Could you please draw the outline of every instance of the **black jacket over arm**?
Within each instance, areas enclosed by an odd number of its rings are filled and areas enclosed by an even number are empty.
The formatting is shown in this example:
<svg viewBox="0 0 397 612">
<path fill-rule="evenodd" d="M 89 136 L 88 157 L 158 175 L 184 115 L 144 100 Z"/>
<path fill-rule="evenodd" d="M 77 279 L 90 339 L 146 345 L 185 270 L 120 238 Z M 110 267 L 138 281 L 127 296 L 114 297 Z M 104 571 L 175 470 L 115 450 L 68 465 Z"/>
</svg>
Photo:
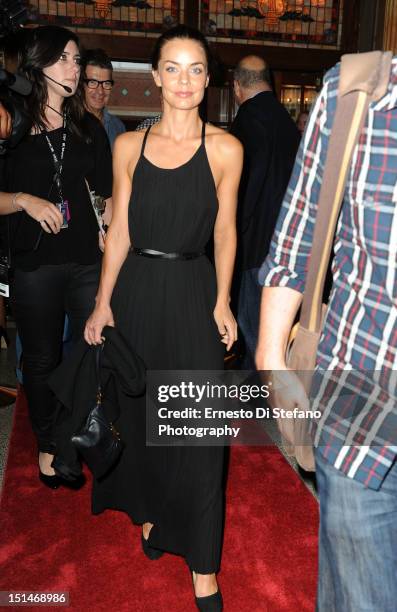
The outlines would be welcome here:
<svg viewBox="0 0 397 612">
<path fill-rule="evenodd" d="M 272 92 L 266 91 L 258 94 L 241 105 L 230 130 L 240 141 L 244 148 L 244 162 L 239 191 L 238 216 L 238 245 L 237 272 L 260 266 L 267 254 L 283 198 L 292 170 L 300 138 L 299 132 L 287 111 L 278 101 Z"/>
<path fill-rule="evenodd" d="M 95 407 L 98 384 L 98 374 L 96 364 L 96 354 L 100 347 L 89 346 L 82 338 L 49 378 L 47 382 L 61 404 L 55 424 L 56 452 L 53 465 L 58 474 L 71 481 L 79 477 L 81 473 L 81 464 L 76 450 L 71 441 L 71 437 L 82 428 L 91 409 Z M 146 375 L 145 366 L 142 360 L 135 352 L 121 333 L 115 328 L 106 326 L 102 333 L 105 338 L 100 364 L 99 376 L 103 393 L 102 406 L 106 418 L 112 422 L 117 420 L 122 405 L 132 409 L 134 405 L 128 397 L 142 395 L 145 391 Z"/>
</svg>

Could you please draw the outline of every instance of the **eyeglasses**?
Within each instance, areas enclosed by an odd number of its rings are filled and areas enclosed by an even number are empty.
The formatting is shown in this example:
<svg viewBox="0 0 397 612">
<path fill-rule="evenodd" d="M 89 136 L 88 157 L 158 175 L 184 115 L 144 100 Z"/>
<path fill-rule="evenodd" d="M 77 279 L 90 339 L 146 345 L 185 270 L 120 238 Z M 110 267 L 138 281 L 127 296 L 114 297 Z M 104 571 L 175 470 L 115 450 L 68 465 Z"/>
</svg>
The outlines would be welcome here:
<svg viewBox="0 0 397 612">
<path fill-rule="evenodd" d="M 96 89 L 100 85 L 106 90 L 111 90 L 114 84 L 114 80 L 106 80 L 102 81 L 94 79 L 83 79 L 83 82 L 91 89 Z"/>
</svg>

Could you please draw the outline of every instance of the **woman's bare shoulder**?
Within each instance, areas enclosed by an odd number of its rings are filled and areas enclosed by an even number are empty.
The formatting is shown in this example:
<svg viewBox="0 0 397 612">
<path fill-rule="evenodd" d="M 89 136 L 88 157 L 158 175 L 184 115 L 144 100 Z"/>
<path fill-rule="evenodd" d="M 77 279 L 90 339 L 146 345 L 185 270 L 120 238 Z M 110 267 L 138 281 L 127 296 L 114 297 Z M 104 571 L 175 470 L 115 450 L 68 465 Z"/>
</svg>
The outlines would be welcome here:
<svg viewBox="0 0 397 612">
<path fill-rule="evenodd" d="M 146 131 L 131 131 L 125 132 L 117 136 L 115 140 L 114 147 L 114 152 L 121 151 L 124 155 L 128 150 L 132 156 L 141 149 L 144 137 Z"/>
<path fill-rule="evenodd" d="M 206 129 L 206 135 L 208 144 L 213 148 L 214 152 L 221 156 L 225 155 L 227 157 L 240 157 L 243 151 L 242 146 L 239 140 L 224 129 L 216 127 L 211 124 L 207 124 Z"/>
</svg>

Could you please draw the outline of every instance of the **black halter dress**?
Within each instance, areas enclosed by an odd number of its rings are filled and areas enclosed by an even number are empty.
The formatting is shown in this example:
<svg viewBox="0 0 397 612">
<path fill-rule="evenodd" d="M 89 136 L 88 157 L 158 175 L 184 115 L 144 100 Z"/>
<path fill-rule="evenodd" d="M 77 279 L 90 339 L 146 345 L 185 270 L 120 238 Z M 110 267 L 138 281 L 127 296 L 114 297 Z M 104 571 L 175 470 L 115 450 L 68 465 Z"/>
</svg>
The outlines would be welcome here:
<svg viewBox="0 0 397 612">
<path fill-rule="evenodd" d="M 108 508 L 126 511 L 135 523 L 150 522 L 154 524 L 148 543 L 156 548 L 184 556 L 190 568 L 199 573 L 211 573 L 219 570 L 223 524 L 224 493 L 223 488 L 224 449 L 220 447 L 154 447 L 145 445 L 145 399 L 128 399 L 117 424 L 126 446 L 119 464 L 105 479 L 93 486 L 93 512 L 98 513 Z M 205 255 L 189 260 L 170 260 L 137 256 L 130 252 L 122 268 L 113 294 L 112 305 L 116 325 L 143 359 L 149 370 L 210 370 L 223 369 L 224 350 L 213 316 L 216 299 L 216 280 L 214 268 Z M 205 125 L 203 125 L 201 144 L 191 159 L 175 169 L 164 169 L 156 166 L 145 157 L 145 145 L 150 129 L 145 133 L 141 154 L 136 166 L 129 208 L 129 228 L 132 246 L 139 249 L 151 249 L 165 253 L 203 253 L 212 234 L 218 209 L 216 190 L 205 147 Z"/>
</svg>

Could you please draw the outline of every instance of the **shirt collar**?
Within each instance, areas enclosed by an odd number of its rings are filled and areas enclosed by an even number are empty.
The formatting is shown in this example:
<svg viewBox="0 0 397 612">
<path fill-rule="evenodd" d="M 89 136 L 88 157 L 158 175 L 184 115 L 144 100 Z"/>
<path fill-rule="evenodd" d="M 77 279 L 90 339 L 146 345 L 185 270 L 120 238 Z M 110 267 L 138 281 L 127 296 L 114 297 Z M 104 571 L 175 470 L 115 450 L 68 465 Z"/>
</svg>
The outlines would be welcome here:
<svg viewBox="0 0 397 612">
<path fill-rule="evenodd" d="M 245 100 L 244 101 L 240 106 L 241 106 L 247 102 L 264 93 L 268 93 L 272 94 L 273 93 L 272 90 L 268 89 L 270 90 L 265 89 L 267 90 L 262 90 L 253 94 Z"/>
<path fill-rule="evenodd" d="M 106 107 L 104 107 L 103 110 L 103 124 L 108 123 L 109 120 L 111 115 L 110 114 Z"/>
<path fill-rule="evenodd" d="M 388 88 L 386 94 L 377 102 L 371 107 L 375 110 L 391 110 L 397 107 L 397 56 L 395 56 L 392 61 L 390 78 L 389 79 Z"/>
</svg>

